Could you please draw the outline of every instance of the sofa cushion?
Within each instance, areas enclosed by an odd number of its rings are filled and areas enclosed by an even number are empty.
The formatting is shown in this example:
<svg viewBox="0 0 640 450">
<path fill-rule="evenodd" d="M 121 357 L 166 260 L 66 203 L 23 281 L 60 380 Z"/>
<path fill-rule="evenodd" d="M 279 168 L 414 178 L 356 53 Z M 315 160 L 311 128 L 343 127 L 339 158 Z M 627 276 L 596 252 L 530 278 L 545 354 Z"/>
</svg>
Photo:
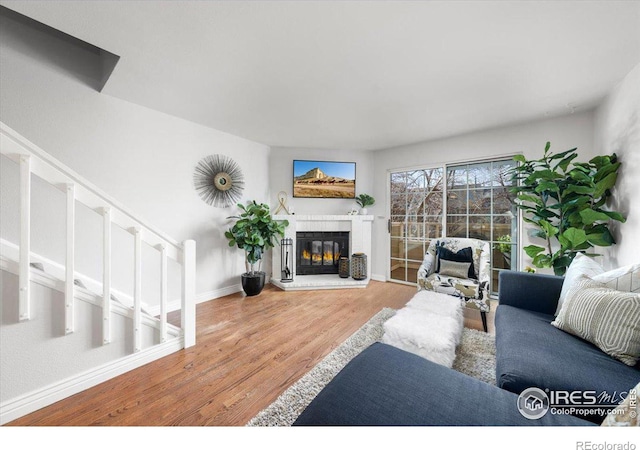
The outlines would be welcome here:
<svg viewBox="0 0 640 450">
<path fill-rule="evenodd" d="M 594 281 L 586 275 L 581 275 L 575 282 L 573 286 L 569 291 L 559 314 L 551 325 L 584 339 L 594 344 L 603 351 L 630 366 L 635 365 L 640 357 L 640 294 L 628 292 L 623 292 L 608 288 L 604 284 Z"/>
<path fill-rule="evenodd" d="M 506 391 L 386 344 L 375 343 L 354 358 L 316 397 L 292 425 L 297 426 L 321 425 L 338 426 L 357 426 L 361 425 L 382 426 L 422 425 L 445 426 L 475 426 L 479 425 L 496 426 L 519 425 L 523 426 L 544 425 L 590 425 L 590 423 L 574 417 L 548 414 L 537 420 L 530 420 L 522 416 L 517 408 L 517 395 Z"/>
<path fill-rule="evenodd" d="M 496 380 L 499 387 L 518 394 L 528 387 L 547 388 L 553 390 L 590 390 L 610 395 L 610 399 L 602 398 L 600 403 L 615 405 L 620 399 L 615 396 L 622 392 L 626 392 L 640 380 L 640 370 L 638 366 L 632 367 L 621 362 L 603 352 L 594 345 L 554 327 L 550 323 L 555 319 L 553 315 L 528 311 L 507 305 L 499 305 L 496 311 Z M 598 424 L 602 421 L 604 415 L 594 415 L 586 417 Z"/>
</svg>

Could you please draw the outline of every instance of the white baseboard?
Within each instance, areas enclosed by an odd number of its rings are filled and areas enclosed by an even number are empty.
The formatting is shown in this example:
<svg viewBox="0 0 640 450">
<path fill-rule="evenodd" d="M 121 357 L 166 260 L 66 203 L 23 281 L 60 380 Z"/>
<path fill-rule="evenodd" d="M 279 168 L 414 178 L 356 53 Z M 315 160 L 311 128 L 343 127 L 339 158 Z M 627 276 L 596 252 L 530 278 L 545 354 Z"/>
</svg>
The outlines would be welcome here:
<svg viewBox="0 0 640 450">
<path fill-rule="evenodd" d="M 386 276 L 378 274 L 371 274 L 371 279 L 375 281 L 385 282 L 387 281 Z"/>
<path fill-rule="evenodd" d="M 0 426 L 4 424 L 94 386 L 163 357 L 183 349 L 183 338 L 179 337 L 162 344 L 156 345 L 148 349 L 130 355 L 53 384 L 4 402 L 0 404 Z"/>
<path fill-rule="evenodd" d="M 240 292 L 242 291 L 242 285 L 240 284 L 204 292 L 196 295 L 196 304 L 204 302 Z M 167 303 L 167 309 L 169 312 L 179 310 L 181 309 L 181 300 L 177 299 Z M 160 306 L 156 305 L 148 308 L 148 313 L 154 316 L 158 316 L 160 313 Z"/>
<path fill-rule="evenodd" d="M 235 285 L 229 286 L 197 294 L 196 297 L 196 303 L 200 303 L 215 299 L 229 295 L 235 294 L 235 293 L 244 291 L 241 284 L 237 284 Z"/>
</svg>

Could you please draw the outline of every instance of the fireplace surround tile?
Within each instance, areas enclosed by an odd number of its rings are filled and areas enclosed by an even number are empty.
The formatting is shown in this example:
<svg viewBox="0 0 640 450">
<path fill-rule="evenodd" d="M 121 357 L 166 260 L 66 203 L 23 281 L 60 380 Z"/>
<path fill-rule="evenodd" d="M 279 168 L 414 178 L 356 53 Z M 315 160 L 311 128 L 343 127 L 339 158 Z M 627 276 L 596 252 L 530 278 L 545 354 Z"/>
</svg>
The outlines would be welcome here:
<svg viewBox="0 0 640 450">
<path fill-rule="evenodd" d="M 289 225 L 285 230 L 285 238 L 292 238 L 295 246 L 297 232 L 325 231 L 329 232 L 340 231 L 349 231 L 350 253 L 364 253 L 370 257 L 372 248 L 372 224 L 374 219 L 373 215 L 275 215 L 273 220 L 289 220 Z M 272 270 L 271 283 L 284 290 L 338 289 L 343 288 L 363 288 L 367 286 L 371 276 L 371 270 L 369 264 L 366 280 L 355 280 L 351 278 L 340 278 L 338 274 L 322 275 L 299 275 L 295 273 L 292 282 L 284 283 L 280 282 L 281 274 L 281 265 L 279 248 L 272 250 Z M 297 247 L 293 248 L 293 255 L 297 255 Z M 297 262 L 293 261 L 291 265 L 295 268 Z"/>
</svg>

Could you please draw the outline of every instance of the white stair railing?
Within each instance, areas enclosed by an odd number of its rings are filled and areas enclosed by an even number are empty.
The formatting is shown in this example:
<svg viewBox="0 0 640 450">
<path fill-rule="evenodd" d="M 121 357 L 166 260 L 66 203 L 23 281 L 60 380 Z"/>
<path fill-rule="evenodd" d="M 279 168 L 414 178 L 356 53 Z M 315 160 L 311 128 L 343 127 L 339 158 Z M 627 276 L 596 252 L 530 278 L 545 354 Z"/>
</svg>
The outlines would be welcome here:
<svg viewBox="0 0 640 450">
<path fill-rule="evenodd" d="M 64 287 L 65 303 L 65 331 L 68 335 L 74 331 L 74 306 L 76 299 L 76 277 L 74 260 L 76 200 L 103 216 L 103 226 L 102 327 L 103 345 L 112 341 L 111 331 L 112 287 L 112 242 L 111 229 L 112 223 L 133 234 L 135 262 L 134 267 L 133 324 L 133 353 L 141 351 L 142 303 L 142 242 L 158 250 L 161 258 L 160 289 L 160 314 L 158 326 L 162 342 L 167 341 L 167 266 L 169 257 L 182 265 L 181 328 L 182 347 L 187 348 L 195 345 L 195 241 L 189 240 L 179 243 L 131 213 L 123 206 L 69 168 L 0 121 L 0 153 L 18 163 L 20 167 L 20 241 L 18 268 L 19 284 L 18 312 L 20 321 L 30 320 L 30 283 L 32 255 L 30 245 L 31 221 L 31 179 L 33 174 L 49 183 L 66 191 L 66 247 Z"/>
</svg>

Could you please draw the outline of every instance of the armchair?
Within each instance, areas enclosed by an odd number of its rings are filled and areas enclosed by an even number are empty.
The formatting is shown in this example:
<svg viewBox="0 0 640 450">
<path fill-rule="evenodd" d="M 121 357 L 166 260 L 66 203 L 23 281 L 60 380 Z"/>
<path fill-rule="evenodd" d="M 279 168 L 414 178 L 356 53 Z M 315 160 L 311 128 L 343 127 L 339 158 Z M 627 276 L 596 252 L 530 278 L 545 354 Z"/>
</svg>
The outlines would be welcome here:
<svg viewBox="0 0 640 450">
<path fill-rule="evenodd" d="M 481 240 L 469 238 L 439 238 L 431 241 L 418 272 L 418 290 L 428 290 L 448 294 L 460 298 L 465 302 L 465 306 L 480 311 L 484 330 L 487 331 L 487 325 L 486 314 L 490 309 L 489 293 L 490 269 L 490 243 Z M 459 251 L 471 247 L 471 257 L 474 269 L 469 271 L 465 277 L 464 274 L 449 270 L 450 262 L 443 271 L 437 253 L 439 247 L 450 251 L 442 253 L 461 255 Z M 458 258 L 454 256 L 452 261 L 460 261 L 465 258 Z M 447 256 L 442 259 L 451 259 Z"/>
</svg>

